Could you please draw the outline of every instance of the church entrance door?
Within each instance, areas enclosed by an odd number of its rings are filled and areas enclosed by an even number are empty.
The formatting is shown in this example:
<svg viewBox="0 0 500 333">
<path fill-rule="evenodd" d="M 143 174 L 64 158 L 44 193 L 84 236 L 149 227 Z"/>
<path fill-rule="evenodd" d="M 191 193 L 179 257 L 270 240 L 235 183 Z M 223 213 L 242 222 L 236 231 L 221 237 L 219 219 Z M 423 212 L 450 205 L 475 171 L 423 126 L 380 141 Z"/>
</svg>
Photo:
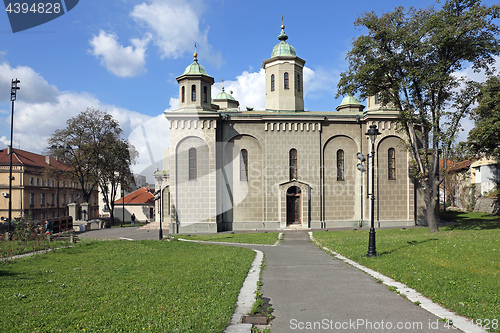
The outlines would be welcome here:
<svg viewBox="0 0 500 333">
<path fill-rule="evenodd" d="M 301 192 L 300 188 L 296 186 L 291 186 L 287 191 L 287 225 L 292 224 L 300 224 L 301 222 L 300 218 L 301 204 Z"/>
</svg>

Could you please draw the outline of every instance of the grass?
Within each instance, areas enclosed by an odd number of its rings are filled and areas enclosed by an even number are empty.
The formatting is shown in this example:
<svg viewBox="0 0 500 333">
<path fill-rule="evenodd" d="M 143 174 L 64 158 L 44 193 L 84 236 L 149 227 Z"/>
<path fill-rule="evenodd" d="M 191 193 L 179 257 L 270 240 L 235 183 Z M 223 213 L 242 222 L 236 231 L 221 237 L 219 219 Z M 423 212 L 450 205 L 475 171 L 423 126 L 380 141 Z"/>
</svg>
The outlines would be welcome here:
<svg viewBox="0 0 500 333">
<path fill-rule="evenodd" d="M 222 332 L 230 321 L 240 289 L 254 258 L 254 252 L 249 249 L 172 241 L 137 241 L 133 242 L 115 241 L 84 241 L 76 246 L 33 257 L 0 263 L 0 289 L 2 293 L 2 315 L 0 319 L 0 332 L 134 332 L 138 331 L 161 332 Z"/>
<path fill-rule="evenodd" d="M 69 241 L 57 241 L 49 242 L 44 235 L 43 235 L 35 239 L 27 241 L 12 240 L 14 241 L 2 240 L 0 242 L 0 259 L 8 258 L 15 255 L 32 252 L 56 248 L 70 245 Z"/>
<path fill-rule="evenodd" d="M 275 232 L 271 232 L 269 233 L 245 233 L 225 234 L 203 235 L 180 235 L 178 238 L 193 240 L 207 241 L 220 242 L 241 243 L 252 244 L 260 244 L 271 245 L 275 243 L 278 239 L 279 233 Z"/>
<path fill-rule="evenodd" d="M 445 307 L 463 316 L 476 320 L 500 320 L 500 300 L 498 292 L 500 288 L 500 217 L 477 213 L 450 212 L 442 217 L 456 221 L 455 225 L 440 228 L 440 232 L 431 234 L 427 228 L 409 229 L 376 230 L 377 257 L 367 259 L 368 231 L 341 231 L 315 232 L 314 237 L 323 245 L 365 266 L 369 267 L 405 284 Z"/>
</svg>

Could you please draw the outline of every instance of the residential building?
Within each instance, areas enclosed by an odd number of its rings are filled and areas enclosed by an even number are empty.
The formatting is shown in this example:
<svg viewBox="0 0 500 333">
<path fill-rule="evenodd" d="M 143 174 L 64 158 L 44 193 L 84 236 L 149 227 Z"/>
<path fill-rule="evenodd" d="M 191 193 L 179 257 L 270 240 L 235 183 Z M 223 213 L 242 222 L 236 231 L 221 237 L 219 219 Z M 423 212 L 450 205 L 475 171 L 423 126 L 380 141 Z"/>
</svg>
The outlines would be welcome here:
<svg viewBox="0 0 500 333">
<path fill-rule="evenodd" d="M 470 164 L 472 173 L 474 174 L 474 180 L 476 195 L 486 195 L 490 191 L 500 184 L 500 163 L 493 158 L 488 158 L 484 157 Z"/>
<path fill-rule="evenodd" d="M 69 170 L 67 166 L 54 158 L 14 148 L 12 158 L 12 219 L 31 218 L 35 221 L 62 216 L 68 216 L 68 203 L 81 203 L 81 192 L 77 183 L 67 178 L 58 179 L 54 176 L 50 176 L 47 172 L 50 168 L 56 168 L 60 170 Z M 0 191 L 3 195 L 0 199 L 0 216 L 7 219 L 8 215 L 9 172 L 10 156 L 7 149 L 1 149 L 0 154 Z M 89 210 L 87 218 L 96 217 L 98 213 L 97 198 L 97 192 L 91 194 Z M 84 212 L 78 212 L 82 217 Z"/>
</svg>

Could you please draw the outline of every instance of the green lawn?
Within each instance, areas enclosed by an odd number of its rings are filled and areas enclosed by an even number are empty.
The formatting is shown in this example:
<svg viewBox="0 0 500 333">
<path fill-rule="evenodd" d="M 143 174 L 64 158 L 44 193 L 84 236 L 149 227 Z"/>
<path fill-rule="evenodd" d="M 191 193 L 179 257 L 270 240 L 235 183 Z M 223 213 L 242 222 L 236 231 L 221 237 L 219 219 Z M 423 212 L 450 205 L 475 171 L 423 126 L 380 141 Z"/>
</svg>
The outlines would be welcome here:
<svg viewBox="0 0 500 333">
<path fill-rule="evenodd" d="M 242 243 L 251 244 L 260 244 L 271 245 L 275 243 L 278 239 L 279 232 L 271 232 L 267 233 L 245 233 L 225 234 L 203 235 L 179 235 L 178 238 L 193 240 L 209 241 L 218 242 Z"/>
<path fill-rule="evenodd" d="M 454 212 L 445 216 L 458 222 L 455 226 L 441 227 L 439 233 L 430 234 L 427 228 L 409 229 L 376 230 L 377 257 L 366 258 L 368 243 L 368 231 L 339 231 L 315 232 L 314 236 L 321 244 L 359 263 L 382 273 L 415 289 L 431 299 L 458 314 L 477 320 L 500 320 L 500 230 L 499 225 L 500 217 L 475 213 L 460 213 Z"/>
<path fill-rule="evenodd" d="M 250 249 L 173 241 L 137 241 L 133 242 L 119 241 L 85 241 L 72 247 L 29 258 L 0 263 L 0 289 L 2 293 L 0 325 L 0 332 L 136 332 L 140 331 L 159 332 L 222 332 L 230 321 L 241 286 L 255 255 Z"/>
<path fill-rule="evenodd" d="M 15 240 L 11 241 L 4 240 L 0 240 L 0 259 L 7 258 L 20 254 L 50 249 L 71 245 L 68 241 L 55 241 L 49 242 L 44 235 L 38 237 L 38 239 L 27 241 L 19 241 Z"/>
</svg>

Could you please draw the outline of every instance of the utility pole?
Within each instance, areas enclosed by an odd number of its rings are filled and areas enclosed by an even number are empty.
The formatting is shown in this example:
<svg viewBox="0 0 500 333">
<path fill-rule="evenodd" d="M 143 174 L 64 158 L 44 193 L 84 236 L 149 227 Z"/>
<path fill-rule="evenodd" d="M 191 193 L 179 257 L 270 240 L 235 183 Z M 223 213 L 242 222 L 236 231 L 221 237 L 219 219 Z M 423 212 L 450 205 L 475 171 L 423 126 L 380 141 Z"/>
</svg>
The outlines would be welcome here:
<svg viewBox="0 0 500 333">
<path fill-rule="evenodd" d="M 9 240 L 12 240 L 12 226 L 11 222 L 12 218 L 12 167 L 13 145 L 13 132 L 14 110 L 14 105 L 17 95 L 17 90 L 21 89 L 17 85 L 21 82 L 17 78 L 14 80 L 12 80 L 11 89 L 11 97 L 12 107 L 11 120 L 10 137 L 11 135 L 9 150 L 10 157 L 9 168 L 9 193 L 8 216 L 8 224 Z"/>
</svg>

